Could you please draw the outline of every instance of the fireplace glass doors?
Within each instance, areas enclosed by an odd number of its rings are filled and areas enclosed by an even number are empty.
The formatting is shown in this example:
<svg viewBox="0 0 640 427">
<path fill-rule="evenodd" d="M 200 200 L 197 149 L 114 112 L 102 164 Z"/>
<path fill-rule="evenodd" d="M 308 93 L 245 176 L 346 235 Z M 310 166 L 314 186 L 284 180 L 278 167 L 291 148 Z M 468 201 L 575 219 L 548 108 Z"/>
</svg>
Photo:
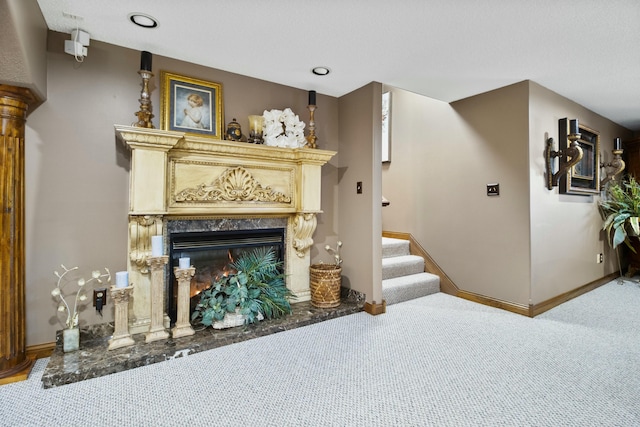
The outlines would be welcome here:
<svg viewBox="0 0 640 427">
<path fill-rule="evenodd" d="M 272 229 L 262 229 L 204 232 L 197 232 L 175 233 L 170 234 L 170 277 L 168 293 L 168 314 L 173 324 L 176 320 L 177 314 L 177 306 L 178 284 L 172 269 L 179 266 L 179 258 L 190 258 L 190 263 L 196 271 L 190 285 L 191 309 L 191 314 L 199 300 L 199 293 L 210 287 L 213 281 L 220 277 L 235 272 L 229 265 L 244 252 L 260 248 L 270 249 L 274 251 L 280 261 L 284 260 L 284 228 L 274 228 Z"/>
</svg>

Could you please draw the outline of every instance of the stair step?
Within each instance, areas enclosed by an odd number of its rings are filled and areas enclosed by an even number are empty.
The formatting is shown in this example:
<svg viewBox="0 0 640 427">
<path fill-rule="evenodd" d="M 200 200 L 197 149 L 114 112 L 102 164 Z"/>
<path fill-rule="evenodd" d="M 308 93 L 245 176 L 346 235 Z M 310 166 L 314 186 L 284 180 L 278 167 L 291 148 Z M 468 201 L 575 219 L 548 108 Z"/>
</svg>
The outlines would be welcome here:
<svg viewBox="0 0 640 427">
<path fill-rule="evenodd" d="M 405 255 L 401 256 L 397 256 L 389 258 L 382 258 L 382 278 L 383 280 L 392 278 L 420 273 L 424 272 L 424 260 L 422 257 L 414 255 Z"/>
<path fill-rule="evenodd" d="M 429 295 L 440 291 L 440 277 L 429 273 L 424 272 L 416 274 L 388 279 L 382 281 L 382 293 L 387 305 L 393 304 Z"/>
<path fill-rule="evenodd" d="M 401 239 L 382 237 L 382 258 L 386 258 L 398 256 L 409 255 L 410 251 L 409 241 Z"/>
</svg>

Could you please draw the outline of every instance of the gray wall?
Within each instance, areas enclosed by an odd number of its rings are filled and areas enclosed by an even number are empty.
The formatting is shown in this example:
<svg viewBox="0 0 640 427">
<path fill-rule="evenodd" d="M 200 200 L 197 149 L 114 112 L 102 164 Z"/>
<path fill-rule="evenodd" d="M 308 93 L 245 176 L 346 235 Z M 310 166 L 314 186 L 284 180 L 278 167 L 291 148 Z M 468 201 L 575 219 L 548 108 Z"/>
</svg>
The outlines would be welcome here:
<svg viewBox="0 0 640 427">
<path fill-rule="evenodd" d="M 551 191 L 545 188 L 543 154 L 547 135 L 557 139 L 558 119 L 565 117 L 579 117 L 582 123 L 601 132 L 603 156 L 610 156 L 613 136 L 630 137 L 629 131 L 534 83 L 526 81 L 453 103 L 448 104 L 394 88 L 384 88 L 392 92 L 392 161 L 383 167 L 383 193 L 392 203 L 383 209 L 383 230 L 411 232 L 460 289 L 516 304 L 536 304 L 567 292 L 615 271 L 615 265 L 600 232 L 601 220 L 595 203 L 599 197 L 559 196 L 557 188 Z M 500 197 L 487 197 L 485 186 L 490 183 L 500 183 Z M 596 264 L 596 253 L 607 252 L 606 263 Z"/>
<path fill-rule="evenodd" d="M 604 162 L 611 161 L 614 137 L 620 137 L 625 140 L 632 138 L 632 132 L 557 94 L 531 81 L 529 88 L 529 113 L 530 117 L 529 136 L 531 220 L 531 300 L 535 304 L 569 291 L 619 269 L 615 253 L 611 250 L 601 229 L 602 221 L 596 205 L 601 196 L 581 196 L 559 195 L 557 189 L 550 191 L 544 187 L 544 159 L 542 155 L 545 145 L 545 135 L 553 137 L 557 148 L 558 120 L 566 117 L 579 119 L 581 124 L 600 132 L 600 151 Z M 604 252 L 605 262 L 601 264 L 596 263 L 596 256 Z"/>
<path fill-rule="evenodd" d="M 339 194 L 338 206 L 339 218 L 339 235 L 344 244 L 342 254 L 344 260 L 343 271 L 343 280 L 348 287 L 366 293 L 367 301 L 381 303 L 382 299 L 381 198 L 381 174 L 380 170 L 381 156 L 380 142 L 381 128 L 381 107 L 382 85 L 378 83 L 372 83 L 341 97 L 339 103 L 340 149 Z M 356 188 L 357 182 L 362 182 L 362 193 L 357 195 Z"/>
<path fill-rule="evenodd" d="M 46 24 L 36 0 L 0 0 L 0 52 L 0 84 L 5 84 L 29 88 L 41 103 L 46 99 L 47 87 L 46 49 L 47 29 Z M 28 113 L 34 110 L 32 106 Z"/>
</svg>

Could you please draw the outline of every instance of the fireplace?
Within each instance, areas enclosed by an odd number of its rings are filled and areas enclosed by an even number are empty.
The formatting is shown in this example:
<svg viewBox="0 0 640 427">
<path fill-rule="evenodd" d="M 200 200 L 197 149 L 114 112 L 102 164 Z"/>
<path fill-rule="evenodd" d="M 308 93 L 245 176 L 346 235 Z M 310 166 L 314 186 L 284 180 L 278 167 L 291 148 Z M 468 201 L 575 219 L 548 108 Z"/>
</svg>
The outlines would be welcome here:
<svg viewBox="0 0 640 427">
<path fill-rule="evenodd" d="M 187 254 L 197 264 L 202 253 L 194 245 L 187 249 L 180 246 L 193 238 L 185 236 L 191 233 L 213 236 L 217 233 L 228 237 L 227 231 L 281 229 L 281 237 L 275 245 L 280 247 L 284 264 L 285 284 L 296 297 L 296 303 L 310 300 L 309 281 L 310 249 L 314 243 L 312 238 L 317 224 L 317 216 L 320 212 L 322 167 L 336 152 L 306 148 L 285 148 L 218 140 L 178 132 L 116 125 L 117 138 L 132 151 L 129 189 L 128 272 L 133 288 L 129 314 L 129 329 L 132 334 L 147 332 L 150 328 L 152 299 L 150 289 L 151 277 L 150 272 L 151 236 L 164 235 L 165 254 L 172 260 L 165 272 L 165 291 L 162 303 L 167 311 L 164 318 L 165 328 L 169 327 L 174 298 L 172 266 L 178 258 Z M 262 231 L 252 234 L 263 235 Z"/>
<path fill-rule="evenodd" d="M 199 300 L 199 294 L 210 287 L 213 281 L 221 276 L 236 272 L 229 265 L 245 253 L 259 248 L 273 251 L 276 255 L 278 260 L 284 264 L 284 244 L 285 228 L 269 228 L 265 229 L 255 229 L 179 232 L 171 233 L 169 237 L 169 279 L 165 281 L 168 285 L 168 303 L 167 312 L 173 324 L 177 320 L 178 282 L 173 273 L 174 269 L 179 263 L 179 258 L 188 257 L 196 272 L 195 276 L 191 279 L 190 290 L 190 296 L 191 300 L 190 313 L 194 311 L 195 307 Z"/>
</svg>

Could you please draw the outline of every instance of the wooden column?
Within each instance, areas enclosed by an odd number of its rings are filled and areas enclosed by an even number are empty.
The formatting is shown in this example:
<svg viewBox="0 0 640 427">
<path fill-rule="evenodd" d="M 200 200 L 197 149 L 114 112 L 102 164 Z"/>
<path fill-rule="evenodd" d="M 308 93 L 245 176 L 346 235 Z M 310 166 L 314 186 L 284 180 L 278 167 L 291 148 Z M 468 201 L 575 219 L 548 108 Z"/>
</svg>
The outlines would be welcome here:
<svg viewBox="0 0 640 427">
<path fill-rule="evenodd" d="M 36 102 L 31 90 L 7 85 L 0 85 L 0 196 L 2 200 L 2 209 L 0 226 L 0 384 L 23 380 L 27 378 L 34 361 L 26 356 L 25 269 L 25 256 L 24 245 L 25 241 L 24 168 L 25 161 L 24 148 L 25 126 L 28 107 Z"/>
</svg>

